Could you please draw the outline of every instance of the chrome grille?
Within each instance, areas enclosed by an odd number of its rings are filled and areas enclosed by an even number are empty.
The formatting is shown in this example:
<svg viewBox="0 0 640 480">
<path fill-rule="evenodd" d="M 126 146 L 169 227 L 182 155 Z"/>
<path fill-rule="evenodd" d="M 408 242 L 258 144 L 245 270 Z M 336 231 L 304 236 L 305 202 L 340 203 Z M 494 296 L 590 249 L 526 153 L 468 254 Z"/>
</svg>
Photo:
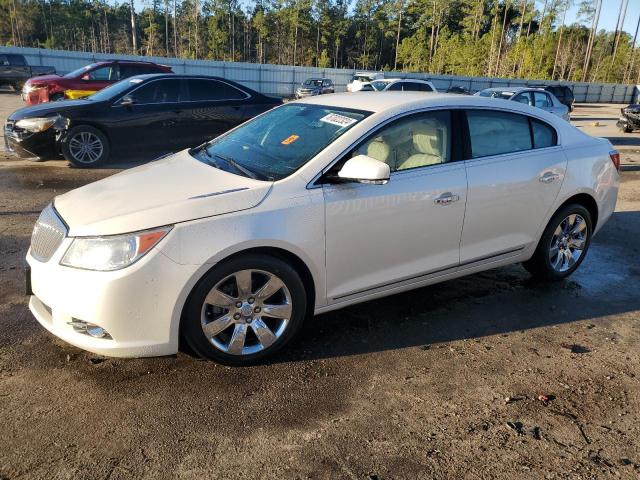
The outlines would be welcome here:
<svg viewBox="0 0 640 480">
<path fill-rule="evenodd" d="M 31 243 L 31 255 L 38 260 L 42 262 L 46 262 L 50 259 L 62 242 L 66 235 L 67 231 L 66 227 L 56 213 L 51 203 L 41 213 L 36 223 L 32 234 Z"/>
</svg>

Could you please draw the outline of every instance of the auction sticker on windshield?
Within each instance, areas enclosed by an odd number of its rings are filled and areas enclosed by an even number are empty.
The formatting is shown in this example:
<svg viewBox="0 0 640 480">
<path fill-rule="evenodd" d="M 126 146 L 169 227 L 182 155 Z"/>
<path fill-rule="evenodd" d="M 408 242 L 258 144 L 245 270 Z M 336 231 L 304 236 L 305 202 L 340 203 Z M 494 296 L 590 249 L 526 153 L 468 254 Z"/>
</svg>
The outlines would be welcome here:
<svg viewBox="0 0 640 480">
<path fill-rule="evenodd" d="M 321 121 L 342 127 L 346 127 L 356 122 L 356 120 L 350 117 L 342 115 L 335 113 L 331 113 L 319 119 Z"/>
<path fill-rule="evenodd" d="M 283 140 L 282 140 L 281 144 L 284 145 L 288 145 L 296 141 L 299 137 L 298 135 L 293 134 L 291 135 Z"/>
</svg>

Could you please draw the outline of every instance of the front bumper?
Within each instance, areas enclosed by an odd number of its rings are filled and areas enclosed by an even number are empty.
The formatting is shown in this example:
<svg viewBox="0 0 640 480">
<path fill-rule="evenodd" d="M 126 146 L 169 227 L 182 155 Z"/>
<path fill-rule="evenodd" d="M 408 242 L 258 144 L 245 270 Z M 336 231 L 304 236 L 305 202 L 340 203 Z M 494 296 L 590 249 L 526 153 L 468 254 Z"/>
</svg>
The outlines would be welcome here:
<svg viewBox="0 0 640 480">
<path fill-rule="evenodd" d="M 21 158 L 30 159 L 48 159 L 57 157 L 60 153 L 56 142 L 57 133 L 55 129 L 51 128 L 43 132 L 35 132 L 19 131 L 14 128 L 13 122 L 8 121 L 5 123 L 4 134 L 5 146 L 8 151 L 13 153 Z"/>
<path fill-rule="evenodd" d="M 193 273 L 193 267 L 177 264 L 155 248 L 139 261 L 124 269 L 110 272 L 89 271 L 62 266 L 59 262 L 73 239 L 65 238 L 51 259 L 46 262 L 39 262 L 28 252 L 27 261 L 31 270 L 30 280 L 33 294 L 29 303 L 30 310 L 41 325 L 54 335 L 77 347 L 100 355 L 120 357 L 142 357 L 174 354 L 178 351 L 179 319 L 181 308 L 177 308 L 182 291 Z M 75 320 L 88 322 L 104 328 L 112 338 L 94 338 L 76 329 L 69 323 Z"/>
</svg>

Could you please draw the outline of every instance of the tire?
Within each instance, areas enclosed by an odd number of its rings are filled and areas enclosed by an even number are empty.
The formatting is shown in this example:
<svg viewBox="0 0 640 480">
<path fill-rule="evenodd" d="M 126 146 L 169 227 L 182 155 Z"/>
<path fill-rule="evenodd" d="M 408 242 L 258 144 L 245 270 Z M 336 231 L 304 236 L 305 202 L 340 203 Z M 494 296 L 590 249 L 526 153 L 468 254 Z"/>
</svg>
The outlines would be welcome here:
<svg viewBox="0 0 640 480">
<path fill-rule="evenodd" d="M 593 230 L 591 214 L 586 208 L 578 204 L 570 204 L 557 211 L 549 222 L 542 235 L 535 252 L 531 259 L 522 264 L 536 278 L 549 281 L 559 281 L 571 275 L 580 265 L 586 256 L 590 243 Z"/>
<path fill-rule="evenodd" d="M 627 127 L 623 129 L 623 132 L 626 133 L 632 133 L 633 129 L 632 129 L 628 127 Z"/>
<path fill-rule="evenodd" d="M 249 254 L 219 264 L 209 271 L 193 289 L 185 306 L 181 323 L 181 333 L 188 346 L 199 355 L 225 365 L 240 366 L 255 364 L 277 352 L 293 339 L 302 326 L 307 310 L 307 295 L 299 274 L 283 260 L 265 255 Z M 251 285 L 251 288 L 239 288 L 238 277 L 241 285 Z M 268 309 L 273 316 L 266 314 Z M 262 290 L 269 284 L 267 291 Z"/>
<path fill-rule="evenodd" d="M 64 139 L 61 146 L 62 153 L 69 163 L 75 167 L 82 168 L 91 168 L 99 166 L 106 162 L 110 153 L 110 148 L 108 139 L 101 131 L 93 127 L 86 125 L 80 125 L 70 129 Z M 93 150 L 82 150 L 82 145 L 86 145 Z"/>
</svg>

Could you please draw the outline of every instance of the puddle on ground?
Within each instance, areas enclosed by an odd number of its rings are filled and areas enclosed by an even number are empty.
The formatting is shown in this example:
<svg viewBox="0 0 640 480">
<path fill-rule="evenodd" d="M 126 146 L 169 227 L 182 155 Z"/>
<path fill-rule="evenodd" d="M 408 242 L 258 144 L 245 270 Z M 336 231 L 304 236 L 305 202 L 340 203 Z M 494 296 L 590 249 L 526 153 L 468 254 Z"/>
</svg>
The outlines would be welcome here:
<svg viewBox="0 0 640 480">
<path fill-rule="evenodd" d="M 588 250 L 586 258 L 576 272 L 570 277 L 572 281 L 579 285 L 585 294 L 627 297 L 629 293 L 628 289 L 634 275 L 634 267 L 626 261 L 628 257 L 628 251 L 621 247 L 616 247 L 611 245 L 603 246 L 592 244 Z"/>
</svg>

